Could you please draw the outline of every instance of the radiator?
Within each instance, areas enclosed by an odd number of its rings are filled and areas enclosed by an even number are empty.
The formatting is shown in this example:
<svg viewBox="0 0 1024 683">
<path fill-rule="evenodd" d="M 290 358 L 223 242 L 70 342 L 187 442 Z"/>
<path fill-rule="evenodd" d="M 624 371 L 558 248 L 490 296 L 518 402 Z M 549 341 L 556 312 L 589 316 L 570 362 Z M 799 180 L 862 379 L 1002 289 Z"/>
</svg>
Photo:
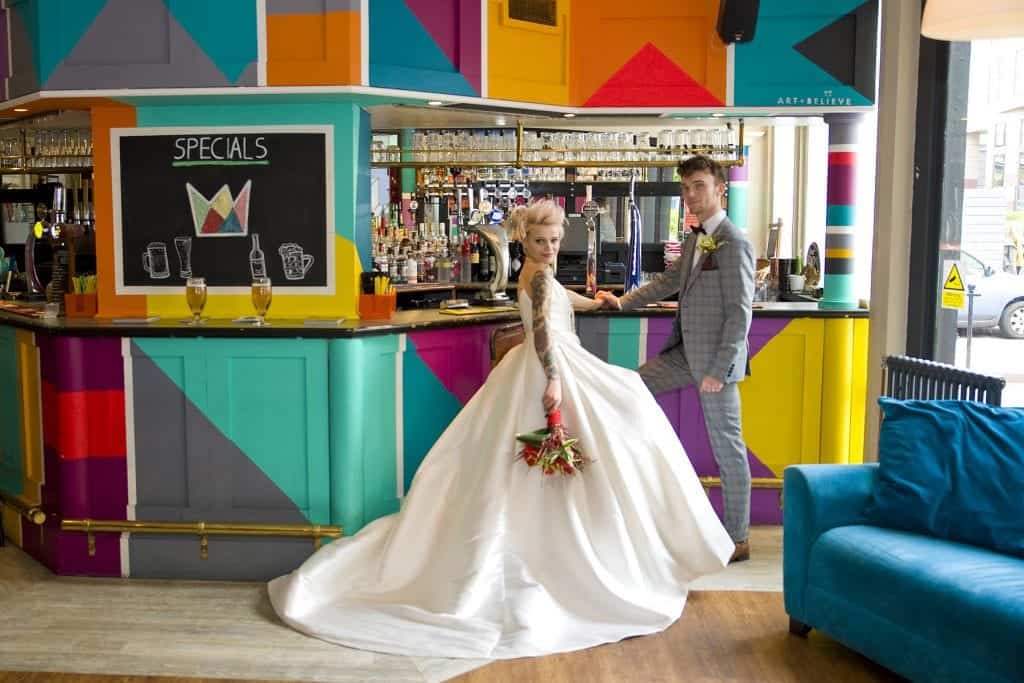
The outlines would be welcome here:
<svg viewBox="0 0 1024 683">
<path fill-rule="evenodd" d="M 905 356 L 888 356 L 883 362 L 884 379 L 883 383 L 885 395 L 897 399 L 953 399 L 975 401 L 997 406 L 1001 405 L 1002 391 L 1006 384 L 1005 379 L 961 369 L 951 365 Z"/>
</svg>

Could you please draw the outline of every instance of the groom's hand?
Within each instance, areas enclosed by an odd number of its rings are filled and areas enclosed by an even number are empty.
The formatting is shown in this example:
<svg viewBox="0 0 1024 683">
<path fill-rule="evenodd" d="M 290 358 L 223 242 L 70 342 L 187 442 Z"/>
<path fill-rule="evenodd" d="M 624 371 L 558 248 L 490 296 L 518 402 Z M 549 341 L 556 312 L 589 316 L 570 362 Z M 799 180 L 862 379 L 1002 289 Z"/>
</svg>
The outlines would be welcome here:
<svg viewBox="0 0 1024 683">
<path fill-rule="evenodd" d="M 700 388 L 700 392 L 713 393 L 720 392 L 724 386 L 723 382 L 716 378 L 711 376 L 704 376 Z"/>
</svg>

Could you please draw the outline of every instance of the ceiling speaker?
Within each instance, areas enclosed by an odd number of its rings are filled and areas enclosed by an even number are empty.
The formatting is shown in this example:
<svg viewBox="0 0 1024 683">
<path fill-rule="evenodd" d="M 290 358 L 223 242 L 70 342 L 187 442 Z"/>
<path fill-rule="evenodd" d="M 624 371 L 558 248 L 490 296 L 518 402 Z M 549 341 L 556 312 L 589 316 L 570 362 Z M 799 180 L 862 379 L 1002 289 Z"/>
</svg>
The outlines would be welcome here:
<svg viewBox="0 0 1024 683">
<path fill-rule="evenodd" d="M 721 0 L 717 24 L 717 31 L 723 42 L 727 44 L 735 42 L 748 42 L 753 40 L 759 7 L 760 0 Z"/>
</svg>

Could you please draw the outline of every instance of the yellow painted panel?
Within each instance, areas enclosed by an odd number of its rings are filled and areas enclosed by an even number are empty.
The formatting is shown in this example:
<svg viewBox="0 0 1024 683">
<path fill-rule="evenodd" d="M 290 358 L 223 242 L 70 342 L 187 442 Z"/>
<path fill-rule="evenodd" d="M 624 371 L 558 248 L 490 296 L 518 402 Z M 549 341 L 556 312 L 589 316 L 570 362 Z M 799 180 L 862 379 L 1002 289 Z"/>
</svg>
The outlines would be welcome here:
<svg viewBox="0 0 1024 683">
<path fill-rule="evenodd" d="M 23 486 L 22 499 L 37 505 L 41 503 L 41 487 L 44 481 L 43 442 L 41 424 L 41 405 L 39 355 L 35 342 L 34 334 L 24 330 L 16 330 L 16 341 L 21 391 L 21 405 L 23 448 Z"/>
<path fill-rule="evenodd" d="M 789 464 L 818 463 L 820 438 L 822 355 L 824 327 L 822 319 L 801 318 L 793 320 L 758 352 L 751 362 L 751 376 L 740 384 L 744 437 L 750 450 L 779 477 Z"/>
<path fill-rule="evenodd" d="M 2 533 L 19 547 L 23 547 L 21 517 L 18 512 L 12 508 L 4 505 L 0 510 L 2 510 Z"/>
<path fill-rule="evenodd" d="M 859 319 L 854 321 L 854 334 L 853 347 L 851 397 L 850 440 L 849 463 L 863 463 L 864 445 L 868 372 L 869 319 Z"/>
<path fill-rule="evenodd" d="M 488 0 L 488 98 L 562 105 L 569 105 L 569 0 L 557 0 L 558 26 L 552 27 L 510 19 L 506 0 Z"/>
<path fill-rule="evenodd" d="M 852 425 L 852 416 L 855 336 L 853 319 L 843 318 L 825 319 L 824 368 L 822 380 L 822 410 L 821 463 L 850 463 L 850 452 Z"/>
<path fill-rule="evenodd" d="M 274 295 L 267 318 L 301 318 L 331 316 L 353 318 L 357 316 L 356 295 L 360 263 L 354 242 L 335 235 L 336 294 L 332 296 L 300 295 Z M 211 294 L 203 313 L 204 317 L 219 318 L 234 318 L 254 315 L 250 296 L 246 294 Z M 181 293 L 173 295 L 151 295 L 147 297 L 148 314 L 169 318 L 178 317 L 184 319 L 190 317 L 182 288 Z"/>
</svg>

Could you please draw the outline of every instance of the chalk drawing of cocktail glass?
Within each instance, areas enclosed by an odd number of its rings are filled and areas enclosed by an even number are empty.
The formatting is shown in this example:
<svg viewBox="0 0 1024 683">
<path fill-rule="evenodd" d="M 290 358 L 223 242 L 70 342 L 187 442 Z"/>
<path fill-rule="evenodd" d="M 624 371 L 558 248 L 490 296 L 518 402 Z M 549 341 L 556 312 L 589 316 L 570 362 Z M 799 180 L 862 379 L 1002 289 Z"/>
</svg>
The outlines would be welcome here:
<svg viewBox="0 0 1024 683">
<path fill-rule="evenodd" d="M 170 277 L 170 273 L 166 245 L 162 242 L 150 242 L 142 256 L 143 260 L 143 268 L 149 275 L 151 279 L 165 279 Z"/>
<path fill-rule="evenodd" d="M 282 259 L 285 278 L 289 280 L 303 280 L 314 262 L 314 256 L 305 254 L 301 246 L 295 243 L 285 243 L 280 246 L 278 250 Z"/>
</svg>

